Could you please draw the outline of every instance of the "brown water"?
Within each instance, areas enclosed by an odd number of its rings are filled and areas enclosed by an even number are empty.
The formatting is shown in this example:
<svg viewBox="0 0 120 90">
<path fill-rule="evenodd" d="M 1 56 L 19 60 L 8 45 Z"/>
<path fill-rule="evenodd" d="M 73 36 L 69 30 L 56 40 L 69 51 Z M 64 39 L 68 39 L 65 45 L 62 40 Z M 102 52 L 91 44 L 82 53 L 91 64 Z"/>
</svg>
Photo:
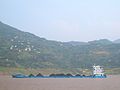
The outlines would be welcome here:
<svg viewBox="0 0 120 90">
<path fill-rule="evenodd" d="M 87 79 L 83 78 L 79 79 L 75 78 L 55 79 L 49 79 L 41 78 L 43 79 L 39 78 L 35 79 L 35 78 L 30 79 L 24 78 L 21 79 L 13 78 L 6 76 L 0 76 L 0 90 L 120 90 L 120 75 L 116 75 L 118 76 L 109 76 L 108 78 L 104 79 Z"/>
</svg>

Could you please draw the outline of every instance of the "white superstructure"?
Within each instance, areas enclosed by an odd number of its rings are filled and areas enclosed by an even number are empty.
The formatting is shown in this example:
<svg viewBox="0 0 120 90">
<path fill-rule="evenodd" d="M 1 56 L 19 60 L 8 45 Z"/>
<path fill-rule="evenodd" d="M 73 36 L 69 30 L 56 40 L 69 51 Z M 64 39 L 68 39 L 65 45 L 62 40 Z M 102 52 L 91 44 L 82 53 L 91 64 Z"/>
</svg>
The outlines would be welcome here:
<svg viewBox="0 0 120 90">
<path fill-rule="evenodd" d="M 104 75 L 103 70 L 103 68 L 102 67 L 98 65 L 96 67 L 94 64 L 93 69 L 93 75 L 99 76 L 103 76 Z"/>
</svg>

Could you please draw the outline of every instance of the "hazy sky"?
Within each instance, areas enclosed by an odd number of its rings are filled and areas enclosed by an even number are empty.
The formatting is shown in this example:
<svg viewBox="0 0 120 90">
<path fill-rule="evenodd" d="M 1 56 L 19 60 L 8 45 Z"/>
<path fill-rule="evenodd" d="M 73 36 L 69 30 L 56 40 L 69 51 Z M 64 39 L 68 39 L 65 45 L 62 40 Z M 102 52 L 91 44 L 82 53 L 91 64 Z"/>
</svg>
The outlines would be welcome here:
<svg viewBox="0 0 120 90">
<path fill-rule="evenodd" d="M 120 0 L 0 0 L 0 21 L 15 27 L 23 31 L 31 32 L 32 33 L 41 37 L 43 37 L 50 40 L 67 41 L 88 41 L 98 39 L 102 39 L 104 38 L 112 40 L 118 39 L 120 35 Z"/>
</svg>

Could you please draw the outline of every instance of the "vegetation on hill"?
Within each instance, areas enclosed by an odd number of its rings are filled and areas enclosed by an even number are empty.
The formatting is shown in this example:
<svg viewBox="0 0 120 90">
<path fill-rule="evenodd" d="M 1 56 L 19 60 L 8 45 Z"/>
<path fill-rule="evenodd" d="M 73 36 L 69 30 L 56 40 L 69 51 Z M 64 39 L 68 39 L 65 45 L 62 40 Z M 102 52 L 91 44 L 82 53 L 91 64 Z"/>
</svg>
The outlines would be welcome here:
<svg viewBox="0 0 120 90">
<path fill-rule="evenodd" d="M 117 43 L 110 41 L 106 39 L 97 40 L 88 42 L 60 42 L 48 40 L 44 39 L 46 38 L 41 38 L 30 33 L 21 31 L 8 25 L 4 24 L 1 21 L 0 24 L 0 65 L 1 67 L 26 68 L 43 68 L 41 69 L 49 68 L 60 69 L 58 68 L 67 69 L 72 69 L 89 68 L 94 64 L 103 66 L 106 68 L 120 68 L 120 44 L 117 40 Z"/>
</svg>

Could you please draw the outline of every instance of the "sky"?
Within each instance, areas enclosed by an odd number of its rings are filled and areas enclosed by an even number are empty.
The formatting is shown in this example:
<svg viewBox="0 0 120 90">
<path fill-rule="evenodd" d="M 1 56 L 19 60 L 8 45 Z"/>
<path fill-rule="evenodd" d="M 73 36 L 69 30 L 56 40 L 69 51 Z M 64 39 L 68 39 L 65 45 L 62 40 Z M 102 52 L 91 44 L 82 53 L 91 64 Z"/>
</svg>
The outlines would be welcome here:
<svg viewBox="0 0 120 90">
<path fill-rule="evenodd" d="M 120 0 L 0 0 L 0 21 L 7 24 L 19 29 L 23 31 L 32 33 L 40 37 L 45 38 L 49 40 L 54 40 L 67 42 L 68 41 L 89 41 L 101 39 L 106 39 L 113 40 L 120 39 Z"/>
</svg>

